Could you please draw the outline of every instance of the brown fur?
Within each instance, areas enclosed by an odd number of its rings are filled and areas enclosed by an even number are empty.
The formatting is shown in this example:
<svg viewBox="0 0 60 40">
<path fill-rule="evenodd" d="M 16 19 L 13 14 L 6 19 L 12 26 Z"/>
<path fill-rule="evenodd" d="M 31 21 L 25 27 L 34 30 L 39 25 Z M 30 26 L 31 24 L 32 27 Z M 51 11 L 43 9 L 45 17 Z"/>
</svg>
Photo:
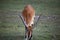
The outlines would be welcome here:
<svg viewBox="0 0 60 40">
<path fill-rule="evenodd" d="M 24 19 L 24 20 L 28 26 L 27 28 L 28 30 L 26 34 L 31 37 L 32 35 L 32 26 L 31 21 L 35 21 L 31 19 L 34 19 L 35 13 L 35 12 L 34 8 L 30 5 L 26 5 L 22 13 L 22 15 Z M 30 24 L 31 24 L 31 25 L 30 26 Z"/>
<path fill-rule="evenodd" d="M 27 25 L 31 23 L 29 22 L 31 22 L 34 15 L 35 15 L 35 11 L 31 5 L 26 5 L 22 13 L 23 17 L 24 17 L 24 21 L 25 21 Z"/>
</svg>

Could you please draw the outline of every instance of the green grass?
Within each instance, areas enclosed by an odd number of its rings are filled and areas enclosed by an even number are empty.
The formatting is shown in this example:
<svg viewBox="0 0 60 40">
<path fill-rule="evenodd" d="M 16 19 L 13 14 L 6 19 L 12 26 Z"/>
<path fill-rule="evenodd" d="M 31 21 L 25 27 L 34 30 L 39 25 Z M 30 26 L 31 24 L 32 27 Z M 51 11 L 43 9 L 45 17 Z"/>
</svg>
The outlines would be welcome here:
<svg viewBox="0 0 60 40">
<path fill-rule="evenodd" d="M 24 40 L 24 35 L 25 31 L 24 27 L 25 28 L 20 18 L 18 17 L 19 13 L 21 13 L 23 9 L 26 4 L 30 4 L 35 8 L 36 14 L 37 15 L 42 14 L 42 16 L 48 16 L 46 17 L 50 16 L 53 17 L 51 16 L 56 17 L 56 19 L 52 18 L 54 19 L 41 18 L 38 23 L 37 28 L 36 26 L 33 30 L 33 35 L 32 40 L 60 40 L 60 5 L 58 4 L 60 4 L 59 0 L 38 0 L 40 1 L 36 0 L 25 0 L 27 1 L 23 0 L 16 0 L 18 1 L 14 0 L 0 0 L 0 40 Z"/>
</svg>

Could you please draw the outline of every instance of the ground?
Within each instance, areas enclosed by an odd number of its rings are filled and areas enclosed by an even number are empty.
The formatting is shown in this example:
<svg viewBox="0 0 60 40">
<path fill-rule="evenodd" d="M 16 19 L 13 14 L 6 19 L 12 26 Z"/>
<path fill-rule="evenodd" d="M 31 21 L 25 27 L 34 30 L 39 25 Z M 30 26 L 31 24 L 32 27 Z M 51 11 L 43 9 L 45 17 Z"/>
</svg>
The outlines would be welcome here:
<svg viewBox="0 0 60 40">
<path fill-rule="evenodd" d="M 32 1 L 33 0 L 25 0 L 27 1 L 21 0 L 16 0 L 18 1 L 14 0 L 0 0 L 0 40 L 24 40 L 24 35 L 25 31 L 24 27 L 25 28 L 21 20 L 18 15 L 22 12 L 23 9 L 26 4 L 30 4 L 35 8 L 36 14 L 37 15 L 42 14 L 41 18 L 39 20 L 37 25 L 33 30 L 33 35 L 32 40 L 60 40 L 60 30 L 59 32 L 60 28 L 60 4 L 59 6 L 60 2 L 59 0 L 44 0 L 46 1 L 42 0 L 38 0 L 40 1 L 36 0 Z"/>
</svg>

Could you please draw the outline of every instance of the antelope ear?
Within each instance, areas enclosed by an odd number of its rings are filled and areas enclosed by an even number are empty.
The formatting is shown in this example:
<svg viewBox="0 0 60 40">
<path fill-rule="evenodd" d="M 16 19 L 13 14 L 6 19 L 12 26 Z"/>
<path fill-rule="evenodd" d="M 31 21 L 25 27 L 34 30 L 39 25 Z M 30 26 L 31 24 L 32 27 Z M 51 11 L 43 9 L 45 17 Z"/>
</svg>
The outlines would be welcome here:
<svg viewBox="0 0 60 40">
<path fill-rule="evenodd" d="M 27 27 L 27 25 L 25 21 L 24 20 L 23 16 L 21 15 L 18 16 L 21 18 L 21 19 L 25 27 Z"/>
<path fill-rule="evenodd" d="M 35 15 L 34 20 L 33 28 L 36 27 L 38 22 L 40 18 L 40 16 L 36 16 Z"/>
<path fill-rule="evenodd" d="M 34 19 L 34 23 L 38 21 L 39 17 L 40 16 L 35 16 Z"/>
</svg>

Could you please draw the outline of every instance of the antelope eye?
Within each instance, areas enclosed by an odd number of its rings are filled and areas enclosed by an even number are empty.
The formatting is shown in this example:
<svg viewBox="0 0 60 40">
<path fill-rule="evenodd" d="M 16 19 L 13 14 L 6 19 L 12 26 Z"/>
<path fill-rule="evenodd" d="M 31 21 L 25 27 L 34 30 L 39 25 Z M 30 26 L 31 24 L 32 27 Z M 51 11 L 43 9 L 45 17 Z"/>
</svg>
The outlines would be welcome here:
<svg viewBox="0 0 60 40">
<path fill-rule="evenodd" d="M 31 24 L 32 27 L 34 24 Z"/>
</svg>

